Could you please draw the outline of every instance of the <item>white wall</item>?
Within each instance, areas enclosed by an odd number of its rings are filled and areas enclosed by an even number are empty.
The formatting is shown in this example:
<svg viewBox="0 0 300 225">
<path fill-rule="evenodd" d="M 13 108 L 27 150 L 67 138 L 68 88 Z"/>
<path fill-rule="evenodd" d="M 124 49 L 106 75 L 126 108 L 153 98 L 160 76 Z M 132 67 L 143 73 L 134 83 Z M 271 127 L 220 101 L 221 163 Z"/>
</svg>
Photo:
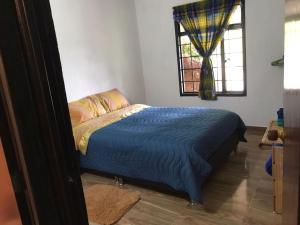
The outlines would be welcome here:
<svg viewBox="0 0 300 225">
<path fill-rule="evenodd" d="M 246 29 L 247 73 L 247 89 L 248 93 L 247 97 L 219 97 L 218 101 L 203 101 L 196 97 L 179 97 L 178 77 L 174 25 L 172 17 L 172 7 L 178 5 L 185 3 L 193 2 L 196 0 L 135 0 L 140 41 L 143 66 L 143 73 L 145 82 L 146 102 L 151 105 L 188 106 L 204 106 L 227 109 L 238 113 L 243 118 L 247 125 L 256 126 L 266 126 L 269 120 L 276 116 L 276 109 L 282 106 L 283 78 L 283 69 L 270 66 L 271 61 L 277 59 L 283 55 L 284 49 L 284 0 L 246 0 Z"/>
<path fill-rule="evenodd" d="M 142 73 L 142 67 L 138 37 L 134 0 L 50 0 L 58 42 L 63 70 L 68 101 L 76 100 L 87 95 L 117 87 L 133 102 L 139 102 L 143 103 L 145 100 L 144 83 Z"/>
</svg>

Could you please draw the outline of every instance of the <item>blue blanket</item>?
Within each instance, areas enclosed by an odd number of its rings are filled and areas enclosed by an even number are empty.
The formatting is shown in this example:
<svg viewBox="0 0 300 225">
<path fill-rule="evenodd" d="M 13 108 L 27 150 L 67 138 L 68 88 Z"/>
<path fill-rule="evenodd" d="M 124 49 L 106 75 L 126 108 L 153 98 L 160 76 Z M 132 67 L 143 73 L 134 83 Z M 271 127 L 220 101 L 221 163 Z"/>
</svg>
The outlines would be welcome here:
<svg viewBox="0 0 300 225">
<path fill-rule="evenodd" d="M 91 135 L 88 145 L 87 156 L 81 156 L 81 167 L 123 176 L 167 184 L 176 190 L 183 191 L 189 194 L 189 197 L 194 201 L 202 202 L 201 188 L 200 187 L 212 170 L 212 166 L 207 161 L 234 132 L 239 132 L 241 141 L 246 129 L 244 124 L 238 115 L 229 111 L 196 107 L 184 108 L 175 108 L 151 107 L 144 110 L 96 131 Z"/>
</svg>

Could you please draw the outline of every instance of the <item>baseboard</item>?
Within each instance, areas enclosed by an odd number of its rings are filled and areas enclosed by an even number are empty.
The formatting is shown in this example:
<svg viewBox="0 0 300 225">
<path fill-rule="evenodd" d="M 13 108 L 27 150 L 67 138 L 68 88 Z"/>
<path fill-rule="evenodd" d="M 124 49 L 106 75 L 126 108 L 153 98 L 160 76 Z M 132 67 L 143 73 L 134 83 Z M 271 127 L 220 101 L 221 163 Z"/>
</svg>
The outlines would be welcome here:
<svg viewBox="0 0 300 225">
<path fill-rule="evenodd" d="M 266 132 L 264 131 L 268 128 L 266 127 L 264 127 L 252 126 L 247 126 L 247 129 L 253 131 Z"/>
</svg>

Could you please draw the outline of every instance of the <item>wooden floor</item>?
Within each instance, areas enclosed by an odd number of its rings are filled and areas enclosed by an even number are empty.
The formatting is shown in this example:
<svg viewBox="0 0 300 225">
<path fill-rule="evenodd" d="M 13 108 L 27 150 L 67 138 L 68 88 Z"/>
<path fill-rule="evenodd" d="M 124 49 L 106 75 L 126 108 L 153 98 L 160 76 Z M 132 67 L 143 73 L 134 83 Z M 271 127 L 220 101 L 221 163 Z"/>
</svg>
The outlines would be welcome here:
<svg viewBox="0 0 300 225">
<path fill-rule="evenodd" d="M 262 150 L 257 147 L 264 132 L 253 129 L 249 129 L 246 135 L 249 143 L 240 143 L 237 154 L 230 156 L 229 160 L 214 174 L 203 188 L 205 202 L 204 209 L 192 209 L 187 207 L 188 200 L 183 197 L 177 196 L 172 194 L 168 194 L 126 183 L 124 188 L 141 191 L 142 199 L 116 224 L 121 225 L 281 225 L 281 216 L 273 213 L 272 180 L 264 171 L 264 164 L 270 153 L 270 147 L 266 147 Z M 83 184 L 85 188 L 97 183 L 114 184 L 113 179 L 107 178 L 85 173 L 82 177 Z"/>
</svg>

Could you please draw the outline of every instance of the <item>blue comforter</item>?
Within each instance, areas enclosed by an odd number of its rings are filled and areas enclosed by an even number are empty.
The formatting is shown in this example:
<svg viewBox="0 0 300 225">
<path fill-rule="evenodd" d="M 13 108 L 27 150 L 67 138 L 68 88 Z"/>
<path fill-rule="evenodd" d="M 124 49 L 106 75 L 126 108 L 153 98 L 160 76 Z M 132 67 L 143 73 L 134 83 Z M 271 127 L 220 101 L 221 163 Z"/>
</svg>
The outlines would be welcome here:
<svg viewBox="0 0 300 225">
<path fill-rule="evenodd" d="M 200 187 L 212 170 L 212 166 L 207 161 L 234 132 L 239 132 L 242 141 L 246 127 L 238 115 L 229 111 L 196 107 L 180 108 L 150 107 L 101 129 L 93 133 L 89 141 L 87 155 L 81 157 L 80 163 L 82 168 L 90 169 L 128 177 L 167 184 L 176 190 L 183 191 L 189 194 L 191 200 L 195 201 L 202 202 L 201 188 Z"/>
</svg>

